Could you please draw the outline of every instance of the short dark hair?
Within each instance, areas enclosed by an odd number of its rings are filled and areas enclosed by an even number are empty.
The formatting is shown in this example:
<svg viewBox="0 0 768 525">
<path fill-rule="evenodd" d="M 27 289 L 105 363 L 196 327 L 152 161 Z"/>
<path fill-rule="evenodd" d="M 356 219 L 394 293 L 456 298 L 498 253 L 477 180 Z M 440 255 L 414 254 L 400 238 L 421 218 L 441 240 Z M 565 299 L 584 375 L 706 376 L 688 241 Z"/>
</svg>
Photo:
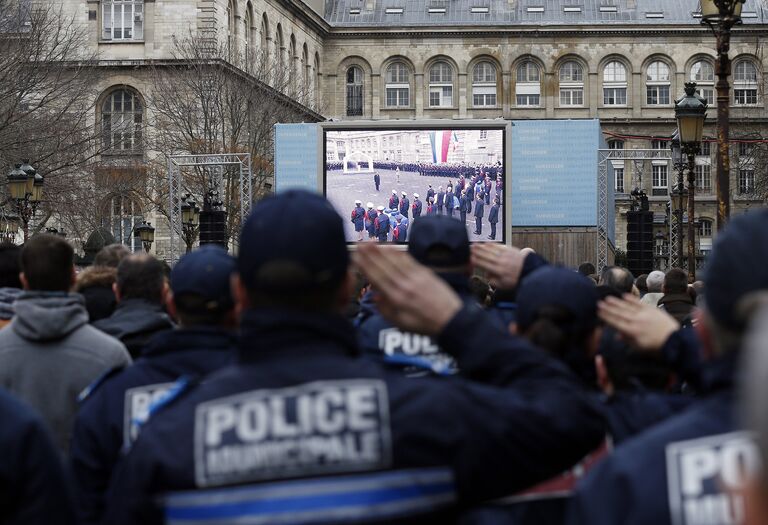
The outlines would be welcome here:
<svg viewBox="0 0 768 525">
<path fill-rule="evenodd" d="M 144 299 L 156 304 L 161 304 L 163 299 L 163 290 L 165 279 L 164 266 L 160 261 L 149 255 L 143 254 L 137 254 L 124 258 L 118 266 L 116 283 L 121 299 Z"/>
<path fill-rule="evenodd" d="M 71 245 L 59 236 L 47 234 L 36 234 L 24 244 L 21 253 L 21 267 L 30 290 L 68 292 L 73 283 L 72 282 L 74 263 L 74 251 Z"/>
<path fill-rule="evenodd" d="M 634 282 L 634 277 L 627 269 L 617 266 L 608 266 L 603 271 L 600 277 L 600 284 L 608 286 L 620 293 L 631 293 Z"/>
<path fill-rule="evenodd" d="M 99 251 L 94 258 L 93 265 L 97 266 L 117 268 L 122 260 L 130 255 L 131 251 L 126 245 L 115 243 L 106 246 Z"/>
<path fill-rule="evenodd" d="M 585 262 L 580 264 L 578 268 L 578 272 L 583 275 L 588 277 L 596 273 L 596 269 L 594 265 L 590 262 Z"/>
<path fill-rule="evenodd" d="M 491 290 L 488 282 L 482 278 L 474 274 L 469 280 L 469 288 L 471 293 L 477 300 L 481 306 L 487 306 L 490 301 L 490 296 Z"/>
<path fill-rule="evenodd" d="M 8 242 L 0 244 L 0 287 L 7 288 L 21 288 L 22 286 L 19 277 L 19 273 L 21 272 L 20 259 L 21 248 Z"/>
<path fill-rule="evenodd" d="M 642 274 L 635 279 L 635 285 L 642 294 L 648 293 L 647 279 L 648 275 L 646 274 Z"/>
<path fill-rule="evenodd" d="M 688 288 L 688 277 L 687 272 L 679 268 L 673 268 L 666 273 L 664 280 L 663 289 L 664 293 L 673 293 L 677 294 L 682 293 L 686 293 Z"/>
</svg>

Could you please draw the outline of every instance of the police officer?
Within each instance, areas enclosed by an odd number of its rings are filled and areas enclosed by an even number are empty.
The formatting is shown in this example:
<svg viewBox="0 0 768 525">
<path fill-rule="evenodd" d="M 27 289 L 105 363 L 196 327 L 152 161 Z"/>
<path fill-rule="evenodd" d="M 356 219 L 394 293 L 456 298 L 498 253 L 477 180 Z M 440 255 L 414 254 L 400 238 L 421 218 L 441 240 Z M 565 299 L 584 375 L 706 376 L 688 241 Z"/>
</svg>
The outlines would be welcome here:
<svg viewBox="0 0 768 525">
<path fill-rule="evenodd" d="M 481 191 L 477 196 L 474 213 L 476 228 L 474 232 L 477 236 L 482 234 L 482 222 L 484 215 L 484 195 Z"/>
<path fill-rule="evenodd" d="M 393 189 L 389 201 L 389 209 L 398 209 L 399 203 L 399 198 L 397 194 L 396 190 Z"/>
<path fill-rule="evenodd" d="M 448 216 L 451 217 L 453 216 L 454 208 L 454 197 L 453 188 L 450 184 L 447 188 L 447 191 L 445 195 L 445 204 Z"/>
<path fill-rule="evenodd" d="M 379 192 L 380 190 L 380 185 L 381 179 L 379 174 L 377 173 L 379 172 L 374 172 L 374 182 L 376 191 Z"/>
<path fill-rule="evenodd" d="M 621 332 L 627 341 L 647 351 L 656 350 L 662 358 L 678 366 L 678 373 L 689 376 L 689 383 L 698 384 L 700 397 L 689 409 L 646 431 L 620 447 L 581 483 L 571 506 L 569 523 L 597 525 L 612 523 L 641 524 L 740 523 L 744 503 L 742 491 L 746 476 L 758 470 L 758 454 L 751 436 L 743 432 L 738 415 L 740 407 L 736 394 L 737 364 L 748 322 L 748 305 L 758 293 L 768 289 L 768 210 L 734 217 L 716 240 L 706 270 L 707 293 L 706 308 L 698 333 L 705 334 L 701 349 L 691 329 L 677 330 L 678 325 L 671 317 L 636 301 L 613 301 L 601 310 L 602 319 Z M 708 356 L 708 361 L 701 363 L 701 356 Z"/>
<path fill-rule="evenodd" d="M 435 194 L 436 194 L 434 189 L 433 189 L 431 184 L 430 184 L 426 193 L 426 199 L 428 203 L 432 198 L 434 201 Z"/>
<path fill-rule="evenodd" d="M 419 199 L 419 194 L 415 193 L 413 194 L 414 200 L 414 201 L 412 205 L 413 217 L 414 219 L 419 218 L 422 212 L 422 203 Z"/>
<path fill-rule="evenodd" d="M 404 219 L 403 215 L 399 214 L 396 217 L 396 226 L 393 231 L 393 241 L 397 244 L 404 244 L 407 242 L 408 230 L 408 226 Z"/>
<path fill-rule="evenodd" d="M 474 185 L 470 182 L 467 186 L 466 190 L 467 204 L 467 208 L 466 212 L 471 214 L 472 210 L 472 203 L 474 199 Z"/>
<path fill-rule="evenodd" d="M 374 222 L 374 229 L 376 237 L 379 242 L 387 242 L 390 229 L 390 220 L 389 216 L 385 212 L 384 206 L 380 206 L 376 209 L 378 210 L 378 214 Z"/>
<path fill-rule="evenodd" d="M 496 228 L 499 221 L 499 207 L 500 207 L 498 195 L 494 197 L 494 204 L 490 207 L 489 213 L 488 220 L 490 224 L 491 232 L 487 239 L 495 240 L 496 236 Z"/>
<path fill-rule="evenodd" d="M 426 211 L 426 215 L 431 216 L 433 216 L 437 214 L 437 207 L 435 203 L 434 202 L 434 197 L 433 197 L 428 198 L 428 199 Z"/>
<path fill-rule="evenodd" d="M 351 221 L 354 225 L 355 229 L 358 235 L 358 241 L 363 241 L 363 232 L 365 225 L 365 216 L 366 212 L 362 207 L 362 202 L 359 200 L 355 200 L 355 207 L 351 214 Z"/>
<path fill-rule="evenodd" d="M 467 209 L 468 201 L 467 191 L 462 189 L 460 200 L 460 219 L 462 224 L 466 224 Z"/>
<path fill-rule="evenodd" d="M 400 201 L 399 210 L 400 214 L 404 216 L 404 217 L 408 217 L 410 205 L 409 199 L 407 197 L 407 193 L 404 191 L 402 191 L 402 197 Z"/>
<path fill-rule="evenodd" d="M 455 359 L 465 377 L 411 380 L 359 354 L 350 326 L 340 313 L 347 301 L 348 257 L 342 220 L 321 196 L 293 190 L 259 201 L 243 229 L 238 258 L 239 275 L 232 284 L 243 312 L 237 364 L 210 375 L 192 390 L 181 392 L 153 417 L 114 477 L 106 523 L 152 525 L 163 521 L 260 522 L 339 521 L 362 523 L 401 521 L 446 522 L 461 508 L 533 484 L 561 470 L 587 452 L 602 436 L 602 420 L 572 377 L 548 356 L 498 329 L 480 309 L 465 304 L 444 282 L 405 253 L 362 245 L 357 253 L 359 266 L 379 291 L 382 310 L 397 316 L 400 328 L 430 335 Z M 291 217 L 291 227 L 308 233 L 302 243 L 262 243 L 262 239 L 274 232 L 274 217 Z M 399 279 L 407 288 L 425 286 L 431 293 L 407 297 L 394 284 Z"/>
<path fill-rule="evenodd" d="M 372 239 L 376 236 L 375 231 L 375 221 L 378 215 L 376 211 L 372 202 L 368 202 L 366 206 L 367 207 L 366 218 L 366 229 L 368 233 L 368 238 Z"/>
<path fill-rule="evenodd" d="M 493 184 L 490 178 L 490 176 L 486 176 L 484 184 L 484 188 L 485 202 L 486 205 L 490 205 L 490 193 L 493 186 Z"/>
<path fill-rule="evenodd" d="M 436 204 L 437 206 L 437 213 L 439 214 L 443 214 L 443 209 L 445 201 L 445 194 L 441 185 L 438 189 Z"/>
<path fill-rule="evenodd" d="M 116 370 L 89 389 L 85 395 L 74 426 L 71 449 L 71 470 L 75 478 L 82 524 L 101 524 L 106 494 L 113 469 L 119 458 L 129 449 L 149 415 L 151 405 L 165 397 L 175 381 L 182 377 L 187 381 L 195 380 L 231 362 L 234 356 L 236 320 L 230 286 L 230 279 L 235 269 L 235 261 L 219 246 L 207 245 L 183 256 L 171 272 L 170 281 L 172 296 L 168 302 L 169 309 L 180 322 L 181 329 L 163 333 L 152 338 L 135 364 L 123 370 Z"/>
</svg>

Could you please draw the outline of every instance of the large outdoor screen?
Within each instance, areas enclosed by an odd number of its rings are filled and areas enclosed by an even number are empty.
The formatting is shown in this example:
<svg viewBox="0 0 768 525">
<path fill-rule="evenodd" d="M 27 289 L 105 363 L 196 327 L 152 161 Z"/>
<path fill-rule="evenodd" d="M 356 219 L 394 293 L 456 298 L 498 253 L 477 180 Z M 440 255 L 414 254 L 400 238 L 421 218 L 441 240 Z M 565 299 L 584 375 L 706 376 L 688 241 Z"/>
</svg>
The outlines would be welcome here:
<svg viewBox="0 0 768 525">
<path fill-rule="evenodd" d="M 507 187 L 505 175 L 505 127 L 461 129 L 454 128 L 434 129 L 328 129 L 324 131 L 325 160 L 324 171 L 324 193 L 345 221 L 347 242 L 406 242 L 410 226 L 422 216 L 433 214 L 449 215 L 464 222 L 472 242 L 505 242 L 505 226 L 504 193 Z"/>
</svg>

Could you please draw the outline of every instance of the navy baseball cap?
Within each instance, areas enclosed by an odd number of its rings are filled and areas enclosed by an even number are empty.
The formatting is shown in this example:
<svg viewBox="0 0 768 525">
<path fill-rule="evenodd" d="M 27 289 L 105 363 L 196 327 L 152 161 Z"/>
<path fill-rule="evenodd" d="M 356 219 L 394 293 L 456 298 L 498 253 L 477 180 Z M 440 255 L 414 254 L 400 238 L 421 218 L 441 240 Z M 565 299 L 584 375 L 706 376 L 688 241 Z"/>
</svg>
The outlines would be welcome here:
<svg viewBox="0 0 768 525">
<path fill-rule="evenodd" d="M 574 316 L 571 325 L 562 327 L 570 333 L 583 333 L 597 325 L 597 305 L 599 298 L 599 293 L 593 281 L 577 272 L 564 268 L 547 266 L 537 270 L 523 280 L 517 292 L 517 322 L 523 331 L 532 325 L 541 309 L 548 306 L 560 306 Z"/>
<path fill-rule="evenodd" d="M 170 286 L 176 301 L 187 305 L 198 304 L 201 310 L 210 311 L 224 311 L 230 309 L 234 305 L 230 285 L 230 279 L 236 268 L 235 260 L 222 247 L 214 245 L 204 245 L 198 249 L 183 256 L 171 271 L 170 280 Z M 194 296 L 196 300 L 184 300 L 190 296 Z"/>
<path fill-rule="evenodd" d="M 290 190 L 264 199 L 255 205 L 241 232 L 240 249 L 237 264 L 241 279 L 247 289 L 276 292 L 285 291 L 298 291 L 309 288 L 331 288 L 339 284 L 345 277 L 349 263 L 343 220 L 323 196 L 302 190 Z"/>
<path fill-rule="evenodd" d="M 705 273 L 705 304 L 713 319 L 723 326 L 730 329 L 740 331 L 746 328 L 747 320 L 737 313 L 740 301 L 751 292 L 768 289 L 768 214 L 768 210 L 761 210 L 747 213 L 733 218 L 715 240 L 712 253 L 707 262 Z"/>
<path fill-rule="evenodd" d="M 468 264 L 470 260 L 470 246 L 466 227 L 460 220 L 442 215 L 431 215 L 421 217 L 413 221 L 408 242 L 408 251 L 416 260 L 425 265 L 433 267 L 448 267 Z"/>
</svg>

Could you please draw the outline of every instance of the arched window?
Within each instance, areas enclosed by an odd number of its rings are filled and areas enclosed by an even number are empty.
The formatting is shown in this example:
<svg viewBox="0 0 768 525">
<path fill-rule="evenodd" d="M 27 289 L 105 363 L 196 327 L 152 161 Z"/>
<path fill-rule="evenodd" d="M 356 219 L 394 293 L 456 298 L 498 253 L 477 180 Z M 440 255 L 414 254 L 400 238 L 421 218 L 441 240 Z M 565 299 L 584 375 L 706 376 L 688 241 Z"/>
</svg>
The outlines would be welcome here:
<svg viewBox="0 0 768 525">
<path fill-rule="evenodd" d="M 236 29 L 235 24 L 235 8 L 233 4 L 232 0 L 228 0 L 226 11 L 227 25 L 227 41 L 229 50 L 234 50 L 234 41 Z"/>
<path fill-rule="evenodd" d="M 497 74 L 495 65 L 487 60 L 476 64 L 473 69 L 472 82 L 472 97 L 474 107 L 495 107 L 497 104 Z"/>
<path fill-rule="evenodd" d="M 430 68 L 429 77 L 429 107 L 453 107 L 453 69 L 447 62 L 441 61 L 436 63 Z"/>
<path fill-rule="evenodd" d="M 389 107 L 408 107 L 410 104 L 410 73 L 408 68 L 403 62 L 394 62 L 387 67 L 385 81 L 386 105 Z"/>
<path fill-rule="evenodd" d="M 143 116 L 143 106 L 138 96 L 134 91 L 127 89 L 118 89 L 108 95 L 101 108 L 101 115 L 103 147 L 113 153 L 117 152 L 136 153 L 141 151 Z"/>
<path fill-rule="evenodd" d="M 298 77 L 296 63 L 297 63 L 296 48 L 295 38 L 294 35 L 291 35 L 289 45 L 288 55 L 289 81 L 291 89 L 295 92 L 297 91 L 297 85 L 300 79 Z"/>
<path fill-rule="evenodd" d="M 245 14 L 243 18 L 243 27 L 244 49 L 244 56 L 247 64 L 251 63 L 252 46 L 255 44 L 253 37 L 252 20 L 252 7 L 249 1 L 246 7 Z"/>
<path fill-rule="evenodd" d="M 260 51 L 260 60 L 263 70 L 262 75 L 269 70 L 269 31 L 268 21 L 265 14 L 262 18 L 260 40 L 261 40 Z"/>
<path fill-rule="evenodd" d="M 144 0 L 102 0 L 102 39 L 111 41 L 130 40 L 143 40 Z"/>
<path fill-rule="evenodd" d="M 278 88 L 280 88 L 286 76 L 283 47 L 284 47 L 282 31 L 281 25 L 278 23 L 275 35 L 275 49 L 274 53 L 275 59 L 274 63 L 275 65 L 275 78 L 278 84 Z"/>
<path fill-rule="evenodd" d="M 603 104 L 609 106 L 625 106 L 627 103 L 627 74 L 625 66 L 621 62 L 615 61 L 611 61 L 604 66 L 603 73 L 603 91 L 604 97 Z"/>
<path fill-rule="evenodd" d="M 700 95 L 707 100 L 707 103 L 711 105 L 716 102 L 714 94 L 714 67 L 709 61 L 701 60 L 692 65 L 690 79 L 697 83 L 697 88 Z"/>
<path fill-rule="evenodd" d="M 540 71 L 537 65 L 531 61 L 524 61 L 517 68 L 517 75 L 515 91 L 516 93 L 516 106 L 539 106 L 541 89 L 540 80 Z"/>
<path fill-rule="evenodd" d="M 583 68 L 578 62 L 570 60 L 562 64 L 559 72 L 560 106 L 584 106 L 584 89 Z"/>
<path fill-rule="evenodd" d="M 363 71 L 359 66 L 352 66 L 347 69 L 346 76 L 346 116 L 361 116 L 363 112 Z"/>
<path fill-rule="evenodd" d="M 757 81 L 757 69 L 754 63 L 748 60 L 741 60 L 735 64 L 734 79 L 734 104 L 739 105 L 756 105 L 758 96 L 757 93 L 758 88 Z"/>
<path fill-rule="evenodd" d="M 313 86 L 313 100 L 316 106 L 320 107 L 320 95 L 321 97 L 320 88 L 320 58 L 318 53 L 315 53 L 314 65 Z"/>
<path fill-rule="evenodd" d="M 648 65 L 646 73 L 646 91 L 647 97 L 645 102 L 649 105 L 670 105 L 670 75 L 669 66 L 665 63 L 661 61 L 655 61 Z"/>
<path fill-rule="evenodd" d="M 117 242 L 127 245 L 134 252 L 143 250 L 140 238 L 134 236 L 135 227 L 142 224 L 144 218 L 141 212 L 141 209 L 136 200 L 126 195 L 115 195 L 107 199 L 105 204 L 104 213 L 102 219 L 102 226 L 108 229 L 112 234 Z"/>
</svg>

